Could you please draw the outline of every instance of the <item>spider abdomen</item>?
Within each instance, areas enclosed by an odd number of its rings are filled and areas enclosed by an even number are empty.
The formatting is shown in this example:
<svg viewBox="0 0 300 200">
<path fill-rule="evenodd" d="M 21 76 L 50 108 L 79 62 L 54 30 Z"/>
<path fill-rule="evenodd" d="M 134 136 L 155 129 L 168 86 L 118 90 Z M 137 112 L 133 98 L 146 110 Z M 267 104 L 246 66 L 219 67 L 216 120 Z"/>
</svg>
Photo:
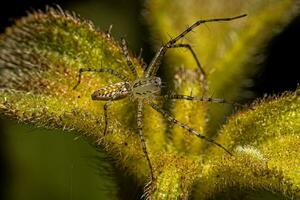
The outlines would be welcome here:
<svg viewBox="0 0 300 200">
<path fill-rule="evenodd" d="M 128 95 L 129 91 L 128 89 L 129 87 L 129 83 L 127 82 L 121 82 L 117 83 L 104 86 L 95 91 L 91 96 L 92 100 L 101 100 L 105 101 L 110 100 L 116 100 L 124 98 Z"/>
</svg>

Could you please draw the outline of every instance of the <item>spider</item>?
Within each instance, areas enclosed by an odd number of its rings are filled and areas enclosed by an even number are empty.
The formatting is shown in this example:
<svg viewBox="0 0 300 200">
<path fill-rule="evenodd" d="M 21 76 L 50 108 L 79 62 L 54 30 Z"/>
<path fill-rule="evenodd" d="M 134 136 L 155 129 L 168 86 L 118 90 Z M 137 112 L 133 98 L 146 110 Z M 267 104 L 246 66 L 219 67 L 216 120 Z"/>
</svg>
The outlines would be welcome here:
<svg viewBox="0 0 300 200">
<path fill-rule="evenodd" d="M 127 44 L 124 38 L 121 39 L 122 51 L 128 66 L 135 80 L 133 80 L 118 72 L 110 68 L 100 68 L 96 69 L 90 68 L 80 68 L 79 70 L 77 83 L 73 89 L 77 88 L 81 81 L 82 72 L 108 73 L 120 79 L 122 82 L 116 83 L 101 87 L 91 95 L 92 100 L 103 101 L 108 101 L 103 105 L 105 123 L 104 134 L 107 134 L 108 122 L 108 116 L 107 114 L 109 106 L 113 101 L 129 97 L 131 101 L 137 103 L 137 128 L 143 152 L 148 164 L 150 172 L 150 184 L 155 180 L 151 160 L 148 153 L 143 131 L 143 108 L 145 104 L 150 105 L 153 109 L 162 114 L 163 117 L 170 122 L 181 127 L 197 137 L 213 144 L 221 148 L 229 154 L 232 155 L 230 151 L 223 146 L 212 139 L 208 138 L 194 129 L 176 119 L 153 101 L 160 98 L 169 99 L 209 102 L 218 103 L 227 103 L 222 99 L 199 97 L 177 94 L 161 95 L 162 82 L 160 77 L 157 76 L 157 72 L 160 66 L 163 57 L 169 48 L 185 48 L 190 51 L 200 71 L 200 79 L 204 92 L 208 90 L 205 72 L 204 71 L 195 53 L 190 44 L 175 44 L 183 37 L 201 24 L 212 22 L 221 22 L 235 20 L 246 16 L 246 14 L 228 18 L 219 18 L 203 20 L 198 20 L 174 38 L 161 46 L 150 63 L 148 67 L 144 69 L 143 75 L 139 76 L 129 56 Z"/>
</svg>

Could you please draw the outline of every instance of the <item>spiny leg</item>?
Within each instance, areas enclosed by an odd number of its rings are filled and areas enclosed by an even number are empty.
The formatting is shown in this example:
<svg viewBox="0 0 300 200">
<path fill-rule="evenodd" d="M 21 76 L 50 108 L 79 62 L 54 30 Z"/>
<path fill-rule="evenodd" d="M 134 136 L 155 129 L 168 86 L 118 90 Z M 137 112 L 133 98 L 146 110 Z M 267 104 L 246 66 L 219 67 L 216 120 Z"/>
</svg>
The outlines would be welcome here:
<svg viewBox="0 0 300 200">
<path fill-rule="evenodd" d="M 124 81 L 125 82 L 129 82 L 129 78 L 128 78 L 125 76 L 121 74 L 120 74 L 112 69 L 108 68 L 100 68 L 96 69 L 90 68 L 80 68 L 79 71 L 78 75 L 78 79 L 77 84 L 72 88 L 74 89 L 78 88 L 77 87 L 81 82 L 81 77 L 83 72 L 89 72 L 104 73 L 108 73 Z"/>
<path fill-rule="evenodd" d="M 142 57 L 143 49 L 144 48 L 140 48 L 140 53 L 139 51 L 138 58 L 139 62 L 142 66 L 143 71 L 145 71 L 145 70 L 147 67 L 147 65 L 144 61 Z"/>
<path fill-rule="evenodd" d="M 134 78 L 137 78 L 137 72 L 133 64 L 132 64 L 131 60 L 129 56 L 128 50 L 128 46 L 126 40 L 123 38 L 121 38 L 122 46 L 122 51 L 126 59 L 127 64 L 129 67 L 131 71 L 134 76 Z"/>
<path fill-rule="evenodd" d="M 171 94 L 162 96 L 164 99 L 171 99 L 182 100 L 199 101 L 203 102 L 220 103 L 225 103 L 232 104 L 228 102 L 223 99 L 219 98 L 202 97 L 195 97 L 187 95 L 175 94 Z"/>
<path fill-rule="evenodd" d="M 237 16 L 228 18 L 219 18 L 203 20 L 199 20 L 193 24 L 177 36 L 174 38 L 170 40 L 165 44 L 161 46 L 159 50 L 154 57 L 151 62 L 146 72 L 146 77 L 153 76 L 156 74 L 161 62 L 162 58 L 165 54 L 168 48 L 169 48 L 182 38 L 187 34 L 197 27 L 201 24 L 212 22 L 218 22 L 229 21 L 244 17 L 247 15 L 245 14 Z"/>
<path fill-rule="evenodd" d="M 207 102 L 213 103 L 228 104 L 239 107 L 244 108 L 242 107 L 247 107 L 247 106 L 234 102 L 230 102 L 225 100 L 225 99 L 218 98 L 204 97 L 195 97 L 187 95 L 175 94 L 170 94 L 168 95 L 163 95 L 162 98 L 167 99 L 184 100 L 196 101 Z"/>
<path fill-rule="evenodd" d="M 220 144 L 209 138 L 197 132 L 197 131 L 183 123 L 179 121 L 172 116 L 167 112 L 165 111 L 157 105 L 152 102 L 149 102 L 149 103 L 153 109 L 154 109 L 163 115 L 168 121 L 173 123 L 185 129 L 190 133 L 193 134 L 199 138 L 216 145 L 224 150 L 229 154 L 232 155 L 232 153 L 223 146 Z"/>
<path fill-rule="evenodd" d="M 150 184 L 154 184 L 153 183 L 155 179 L 154 176 L 153 169 L 149 156 L 147 149 L 147 148 L 144 137 L 143 130 L 143 103 L 140 99 L 138 102 L 137 120 L 137 125 L 139 136 L 141 141 L 142 149 L 147 160 L 150 171 Z"/>
<path fill-rule="evenodd" d="M 206 77 L 206 74 L 196 54 L 192 48 L 190 44 L 175 44 L 168 48 L 187 48 L 191 53 L 200 71 L 200 80 L 202 84 L 203 89 L 203 93 L 206 94 L 207 94 L 208 90 L 208 85 Z"/>
<path fill-rule="evenodd" d="M 108 113 L 107 115 L 108 111 L 108 108 L 110 104 L 111 106 L 112 100 L 111 100 L 107 102 L 106 102 L 103 107 L 104 111 L 104 114 L 105 126 L 103 135 L 105 136 L 107 132 L 108 126 Z"/>
</svg>

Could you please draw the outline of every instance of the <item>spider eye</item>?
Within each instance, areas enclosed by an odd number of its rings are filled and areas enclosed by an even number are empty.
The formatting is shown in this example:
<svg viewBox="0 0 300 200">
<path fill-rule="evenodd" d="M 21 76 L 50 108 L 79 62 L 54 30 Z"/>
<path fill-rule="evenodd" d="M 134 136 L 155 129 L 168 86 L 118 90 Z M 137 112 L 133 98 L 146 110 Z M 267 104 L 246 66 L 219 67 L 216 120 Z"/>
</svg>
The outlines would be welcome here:
<svg viewBox="0 0 300 200">
<path fill-rule="evenodd" d="M 156 85 L 162 85 L 162 82 L 160 77 L 156 77 L 154 82 L 155 82 Z"/>
</svg>

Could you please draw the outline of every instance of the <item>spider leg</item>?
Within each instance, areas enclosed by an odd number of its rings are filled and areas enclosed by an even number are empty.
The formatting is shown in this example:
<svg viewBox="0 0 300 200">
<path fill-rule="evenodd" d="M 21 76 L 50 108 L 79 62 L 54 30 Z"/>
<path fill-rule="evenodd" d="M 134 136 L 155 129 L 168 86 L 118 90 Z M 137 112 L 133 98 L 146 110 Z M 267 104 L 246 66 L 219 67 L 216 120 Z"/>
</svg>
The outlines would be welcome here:
<svg viewBox="0 0 300 200">
<path fill-rule="evenodd" d="M 177 125 L 185 129 L 190 133 L 198 137 L 199 138 L 216 145 L 217 146 L 221 148 L 227 152 L 228 154 L 232 155 L 232 153 L 223 146 L 215 141 L 199 133 L 195 130 L 187 125 L 179 121 L 172 116 L 172 115 L 165 111 L 153 102 L 149 102 L 149 103 L 153 109 L 154 109 L 163 115 L 168 121 Z"/>
<path fill-rule="evenodd" d="M 112 100 L 109 100 L 109 101 L 105 103 L 103 107 L 104 111 L 104 114 L 105 126 L 103 135 L 105 136 L 107 132 L 108 126 L 108 108 L 110 104 L 111 106 Z"/>
<path fill-rule="evenodd" d="M 198 68 L 199 68 L 200 74 L 200 80 L 202 84 L 202 87 L 205 95 L 208 91 L 208 86 L 206 76 L 206 74 L 196 54 L 192 48 L 190 44 L 175 44 L 169 47 L 170 48 L 184 48 L 188 49 L 191 53 L 196 63 Z"/>
<path fill-rule="evenodd" d="M 144 137 L 142 126 L 143 126 L 143 104 L 142 100 L 139 100 L 138 103 L 137 120 L 137 125 L 138 131 L 142 146 L 142 149 L 147 160 L 150 171 L 150 185 L 155 180 L 154 176 L 153 169 L 149 156 L 147 149 L 146 143 Z"/>
<path fill-rule="evenodd" d="M 143 48 L 140 48 L 140 51 L 138 55 L 138 60 L 140 61 L 142 61 L 142 58 Z M 143 62 L 141 62 L 141 63 L 142 63 Z"/>
<path fill-rule="evenodd" d="M 130 56 L 129 58 L 128 47 L 126 40 L 123 38 L 121 38 L 122 47 L 122 51 L 126 59 L 127 64 L 129 67 L 131 71 L 134 76 L 134 78 L 137 78 L 137 72 L 134 66 L 131 61 Z"/>
<path fill-rule="evenodd" d="M 142 57 L 143 49 L 144 48 L 140 48 L 140 53 L 139 51 L 138 58 L 139 62 L 142 66 L 143 71 L 145 71 L 145 70 L 147 67 L 147 65 L 144 61 Z"/>
<path fill-rule="evenodd" d="M 108 68 L 100 68 L 96 69 L 90 68 L 80 68 L 79 71 L 78 75 L 78 79 L 77 83 L 73 88 L 73 90 L 77 88 L 77 87 L 81 82 L 81 77 L 83 72 L 87 72 L 104 73 L 108 73 L 126 82 L 129 82 L 129 78 L 128 78 L 125 76 L 121 74 L 120 74 L 112 69 Z"/>
<path fill-rule="evenodd" d="M 223 99 L 219 98 L 202 97 L 195 97 L 187 95 L 175 94 L 170 94 L 168 95 L 164 95 L 163 98 L 166 99 L 172 99 L 181 100 L 198 101 L 204 102 L 217 103 L 225 103 L 232 104 L 228 102 Z"/>
<path fill-rule="evenodd" d="M 213 22 L 218 22 L 229 21 L 244 17 L 247 15 L 245 14 L 237 16 L 228 18 L 217 18 L 213 19 L 201 20 L 201 19 L 197 21 L 181 33 L 180 34 L 163 45 L 162 45 L 152 60 L 147 69 L 146 73 L 146 77 L 155 76 L 160 65 L 162 58 L 165 54 L 168 48 L 169 48 L 182 38 L 187 34 L 197 27 L 201 24 L 203 24 Z"/>
<path fill-rule="evenodd" d="M 170 94 L 162 96 L 165 99 L 185 100 L 194 101 L 208 102 L 212 103 L 229 104 L 235 106 L 240 107 L 242 108 L 247 106 L 234 102 L 229 102 L 224 99 L 219 98 L 203 97 L 195 97 L 186 95 L 176 94 Z"/>
</svg>

